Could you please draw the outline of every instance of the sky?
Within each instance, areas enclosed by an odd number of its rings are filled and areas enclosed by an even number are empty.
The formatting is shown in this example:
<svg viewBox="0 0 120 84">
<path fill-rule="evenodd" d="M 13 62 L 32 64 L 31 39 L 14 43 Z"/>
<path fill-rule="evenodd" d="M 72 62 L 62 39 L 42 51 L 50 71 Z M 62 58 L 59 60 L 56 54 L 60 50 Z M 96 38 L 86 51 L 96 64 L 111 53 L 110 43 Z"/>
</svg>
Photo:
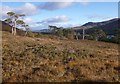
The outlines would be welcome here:
<svg viewBox="0 0 120 84">
<path fill-rule="evenodd" d="M 2 2 L 2 11 L 1 9 L 0 13 L 2 16 L 2 20 L 3 20 L 8 17 L 6 13 L 12 11 L 18 14 L 23 14 L 27 15 L 23 18 L 20 19 L 22 19 L 28 24 L 32 31 L 33 30 L 39 30 L 48 28 L 48 25 L 54 25 L 60 27 L 64 27 L 64 28 L 80 26 L 88 22 L 99 22 L 108 20 L 119 17 L 118 16 L 118 2 Z M 1 3 L 0 5 L 1 7 Z"/>
</svg>

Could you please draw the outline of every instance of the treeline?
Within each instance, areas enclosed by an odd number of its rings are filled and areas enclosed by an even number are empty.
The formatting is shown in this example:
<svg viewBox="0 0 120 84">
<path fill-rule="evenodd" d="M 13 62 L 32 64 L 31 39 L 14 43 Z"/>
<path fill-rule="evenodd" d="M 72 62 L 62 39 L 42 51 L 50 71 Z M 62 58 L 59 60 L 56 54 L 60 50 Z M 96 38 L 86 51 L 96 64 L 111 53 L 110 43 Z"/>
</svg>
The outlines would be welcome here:
<svg viewBox="0 0 120 84">
<path fill-rule="evenodd" d="M 112 37 L 109 38 L 105 37 L 100 39 L 100 41 L 109 42 L 120 44 L 120 29 L 118 28 L 117 27 L 116 34 L 110 36 Z"/>
<path fill-rule="evenodd" d="M 99 41 L 109 42 L 116 43 L 120 43 L 119 41 L 120 37 L 120 29 L 116 30 L 116 34 L 112 35 L 107 34 L 107 32 L 106 32 L 100 28 L 95 27 L 97 28 L 85 29 L 81 29 L 81 31 L 76 31 L 72 29 L 74 28 L 65 28 L 53 26 L 49 26 L 50 30 L 51 30 L 51 34 L 58 36 L 61 38 L 65 38 L 63 37 L 70 39 L 77 39 L 75 40 L 83 39 L 84 40 L 85 39 Z"/>
<path fill-rule="evenodd" d="M 58 36 L 61 38 L 64 38 L 65 37 L 69 39 L 74 39 L 74 30 L 70 28 L 66 29 L 62 27 L 50 26 L 49 27 L 51 31 L 51 34 Z"/>
</svg>

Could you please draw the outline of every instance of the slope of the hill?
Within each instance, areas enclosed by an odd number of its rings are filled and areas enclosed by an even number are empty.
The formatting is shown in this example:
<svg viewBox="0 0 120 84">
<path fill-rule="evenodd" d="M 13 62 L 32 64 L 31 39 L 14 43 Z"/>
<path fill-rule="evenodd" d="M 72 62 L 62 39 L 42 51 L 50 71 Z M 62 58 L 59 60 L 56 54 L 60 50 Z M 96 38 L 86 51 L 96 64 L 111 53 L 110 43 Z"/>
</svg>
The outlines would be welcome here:
<svg viewBox="0 0 120 84">
<path fill-rule="evenodd" d="M 114 82 L 119 81 L 118 72 L 119 69 L 118 64 L 118 54 L 119 56 L 118 49 L 118 45 L 116 44 L 100 42 L 90 41 L 86 40 L 82 41 L 82 40 L 77 41 L 73 40 L 58 40 L 47 38 L 34 38 L 18 36 L 14 36 L 7 32 L 3 32 L 2 39 L 2 44 L 3 48 L 2 52 L 3 66 L 3 82 L 72 82 L 79 81 L 77 82 L 84 81 L 93 81 Z"/>
<path fill-rule="evenodd" d="M 120 29 L 120 18 L 114 18 L 116 19 L 107 20 L 109 21 L 97 22 L 89 22 L 79 27 L 74 27 L 73 29 L 78 32 L 82 33 L 82 29 L 84 28 L 88 29 L 85 31 L 89 32 L 89 29 L 92 28 L 97 28 L 95 27 L 100 28 L 106 32 L 107 34 L 112 35 L 116 34 L 116 31 L 119 27 Z"/>
<path fill-rule="evenodd" d="M 11 32 L 12 30 L 11 31 L 11 26 L 4 22 L 5 21 L 0 21 L 0 24 L 2 24 L 2 31 L 4 31 Z M 26 32 L 17 28 L 17 30 L 16 30 L 18 35 L 24 35 L 25 33 Z"/>
</svg>

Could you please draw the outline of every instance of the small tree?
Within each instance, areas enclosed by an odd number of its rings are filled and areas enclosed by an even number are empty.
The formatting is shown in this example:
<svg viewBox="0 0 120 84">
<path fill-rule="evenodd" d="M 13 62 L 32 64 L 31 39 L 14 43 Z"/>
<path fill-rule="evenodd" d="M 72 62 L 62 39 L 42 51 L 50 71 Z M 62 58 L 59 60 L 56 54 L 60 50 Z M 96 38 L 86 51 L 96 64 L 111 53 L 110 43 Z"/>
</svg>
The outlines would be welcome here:
<svg viewBox="0 0 120 84">
<path fill-rule="evenodd" d="M 12 34 L 15 35 L 16 35 L 16 31 L 17 21 L 19 17 L 26 16 L 23 14 L 17 14 L 13 12 L 8 12 L 7 15 L 9 16 L 5 21 L 9 23 L 12 27 Z"/>
<path fill-rule="evenodd" d="M 99 39 L 99 38 L 104 37 L 106 36 L 105 32 L 101 29 L 100 28 L 96 28 L 95 30 L 94 28 L 93 34 L 92 34 L 96 41 L 100 40 Z"/>
<path fill-rule="evenodd" d="M 73 39 L 74 37 L 75 32 L 71 29 L 70 28 L 68 29 L 63 29 L 63 36 L 67 37 L 65 38 Z"/>
<path fill-rule="evenodd" d="M 28 30 L 27 35 L 25 36 L 34 37 L 34 33 L 29 29 L 31 28 L 27 28 Z"/>
<path fill-rule="evenodd" d="M 49 25 L 49 27 L 51 31 L 51 33 L 55 35 L 57 30 L 57 28 L 58 27 L 54 26 Z"/>
<path fill-rule="evenodd" d="M 22 26 L 24 27 L 26 32 L 25 33 L 25 37 L 27 35 L 30 30 L 29 25 L 28 25 L 24 23 Z"/>
<path fill-rule="evenodd" d="M 57 36 L 62 37 L 63 37 L 63 28 L 57 28 L 56 33 Z"/>
<path fill-rule="evenodd" d="M 74 32 L 75 39 L 78 40 L 79 39 L 78 36 L 79 33 L 78 32 Z"/>
<path fill-rule="evenodd" d="M 30 26 L 26 25 L 25 26 L 26 31 L 25 36 L 26 36 L 30 30 L 30 28 L 27 28 Z"/>
<path fill-rule="evenodd" d="M 14 34 L 14 29 L 13 18 L 15 14 L 14 12 L 9 12 L 7 13 L 8 17 L 5 21 L 7 23 L 12 27 L 12 34 Z"/>
<path fill-rule="evenodd" d="M 17 25 L 23 27 L 24 27 L 26 32 L 25 33 L 25 37 L 27 35 L 30 30 L 28 25 L 22 20 L 17 20 Z"/>
</svg>

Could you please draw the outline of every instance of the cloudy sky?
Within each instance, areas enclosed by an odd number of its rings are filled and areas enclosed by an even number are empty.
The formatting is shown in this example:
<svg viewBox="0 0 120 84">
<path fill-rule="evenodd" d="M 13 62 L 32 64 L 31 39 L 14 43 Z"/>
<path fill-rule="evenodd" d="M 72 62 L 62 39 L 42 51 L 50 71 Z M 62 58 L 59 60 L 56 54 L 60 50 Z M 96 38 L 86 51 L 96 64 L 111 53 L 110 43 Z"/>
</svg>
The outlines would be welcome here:
<svg viewBox="0 0 120 84">
<path fill-rule="evenodd" d="M 25 14 L 26 16 L 23 18 L 26 23 L 29 24 L 30 28 L 33 30 L 38 30 L 48 28 L 48 25 L 55 25 L 61 27 L 71 27 L 83 25 L 84 23 L 91 22 L 98 22 L 107 20 L 118 17 L 118 3 L 116 2 L 3 2 L 2 5 L 2 13 L 0 10 L 0 14 L 2 14 L 2 20 L 3 20 L 7 17 L 6 13 L 10 11 L 21 14 Z"/>
</svg>

